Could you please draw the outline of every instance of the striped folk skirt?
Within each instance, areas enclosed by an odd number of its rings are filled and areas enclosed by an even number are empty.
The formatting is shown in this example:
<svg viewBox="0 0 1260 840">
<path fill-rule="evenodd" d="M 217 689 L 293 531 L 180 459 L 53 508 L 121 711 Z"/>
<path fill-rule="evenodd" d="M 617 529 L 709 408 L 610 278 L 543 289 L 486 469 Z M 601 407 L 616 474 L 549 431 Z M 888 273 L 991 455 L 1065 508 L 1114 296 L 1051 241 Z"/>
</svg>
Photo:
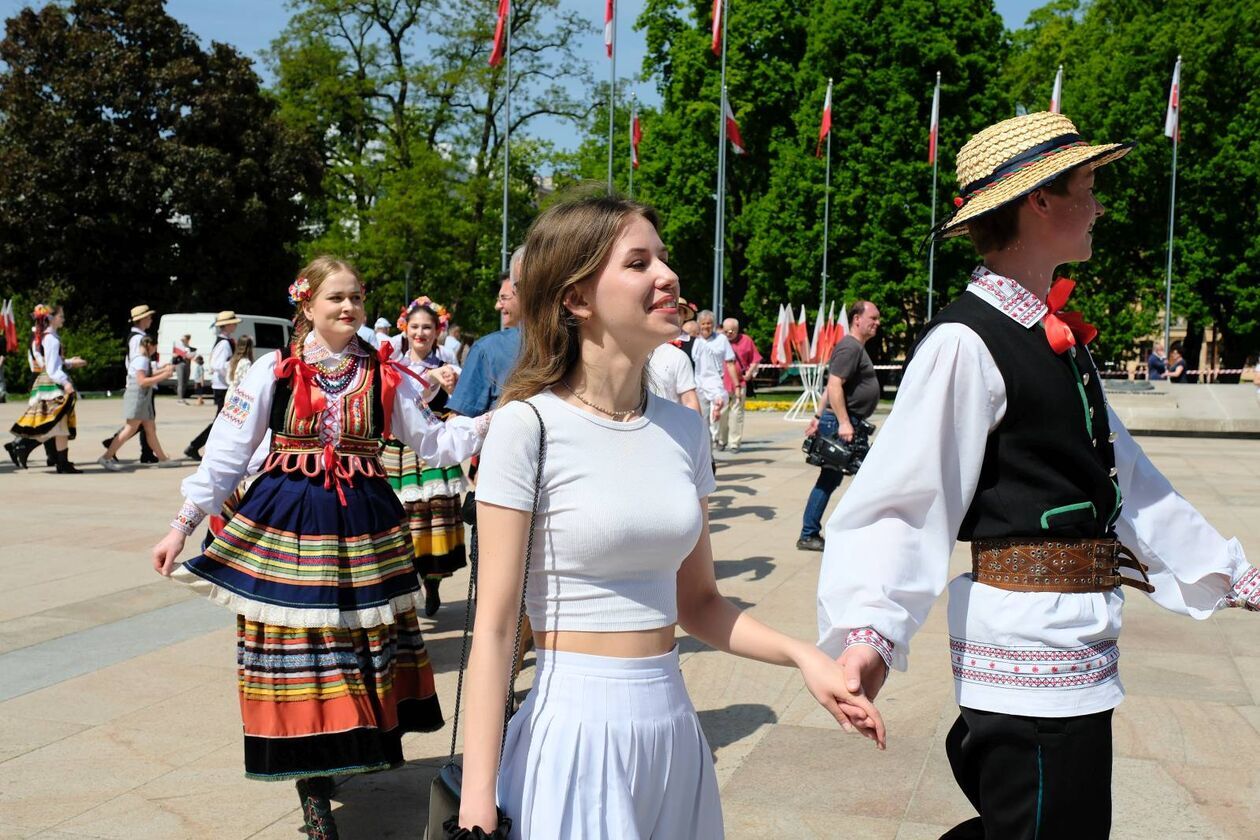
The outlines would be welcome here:
<svg viewBox="0 0 1260 840">
<path fill-rule="evenodd" d="M 381 455 L 388 481 L 402 503 L 406 513 L 418 570 L 427 578 L 446 578 L 467 564 L 463 522 L 460 516 L 461 496 L 466 484 L 460 465 L 443 468 L 426 467 L 413 450 L 396 440 L 388 440 Z"/>
<path fill-rule="evenodd" d="M 59 385 L 44 373 L 40 373 L 34 381 L 27 409 L 11 428 L 11 433 L 20 437 L 42 441 L 52 437 L 66 436 L 72 440 L 77 436 L 75 408 L 77 393 L 66 394 Z"/>
<path fill-rule="evenodd" d="M 435 730 L 444 725 L 430 663 L 415 612 L 422 597 L 403 509 L 386 480 L 356 475 L 353 485 L 341 484 L 347 502 L 342 506 L 335 488 L 324 488 L 323 477 L 276 471 L 261 475 L 203 553 L 184 564 L 174 576 L 238 613 L 238 681 L 245 740 L 245 770 L 248 777 L 271 780 L 376 771 L 402 763 L 402 733 Z"/>
</svg>

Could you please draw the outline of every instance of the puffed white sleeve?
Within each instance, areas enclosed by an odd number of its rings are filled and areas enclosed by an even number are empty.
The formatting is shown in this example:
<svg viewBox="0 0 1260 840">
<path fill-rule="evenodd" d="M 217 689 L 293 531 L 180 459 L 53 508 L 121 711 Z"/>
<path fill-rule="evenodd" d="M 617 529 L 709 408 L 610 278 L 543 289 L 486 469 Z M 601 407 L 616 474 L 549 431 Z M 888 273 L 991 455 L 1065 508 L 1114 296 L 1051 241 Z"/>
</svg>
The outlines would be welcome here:
<svg viewBox="0 0 1260 840">
<path fill-rule="evenodd" d="M 828 521 L 818 591 L 819 647 L 835 658 L 851 643 L 869 644 L 879 650 L 889 667 L 906 669 L 909 643 L 947 582 L 949 559 L 960 525 L 975 493 L 988 436 L 1006 411 L 1006 395 L 1001 375 L 982 340 L 966 326 L 946 323 L 931 331 L 908 366 L 892 411 L 853 482 Z"/>
<path fill-rule="evenodd" d="M 1148 575 L 1156 590 L 1148 596 L 1164 608 L 1199 619 L 1205 619 L 1219 609 L 1234 606 L 1260 611 L 1260 572 L 1249 564 L 1237 539 L 1226 539 L 1179 493 L 1155 466 L 1109 407 L 1108 414 L 1111 429 L 1116 435 L 1114 448 L 1118 480 L 1122 496 L 1122 508 L 1115 526 L 1118 538 L 1149 568 Z"/>
<path fill-rule="evenodd" d="M 182 482 L 181 489 L 186 501 L 205 514 L 217 513 L 225 500 L 249 472 L 251 459 L 269 431 L 269 420 L 275 385 L 274 371 L 278 353 L 272 353 L 255 362 L 239 385 L 228 396 L 222 409 L 215 419 L 198 470 Z"/>
<path fill-rule="evenodd" d="M 64 367 L 62 358 L 60 341 L 58 337 L 50 333 L 44 336 L 41 345 L 44 357 L 44 371 L 53 381 L 60 385 L 70 384 L 70 379 Z"/>
<path fill-rule="evenodd" d="M 436 347 L 436 353 L 443 363 L 452 367 L 457 376 L 462 372 L 462 366 L 459 365 L 454 353 L 444 346 L 440 345 Z"/>
<path fill-rule="evenodd" d="M 443 422 L 427 407 L 421 385 L 409 376 L 403 375 L 396 391 L 391 421 L 393 435 L 410 447 L 431 467 L 444 467 L 458 464 L 479 452 L 490 423 L 490 413 L 474 418 L 455 416 Z"/>
</svg>

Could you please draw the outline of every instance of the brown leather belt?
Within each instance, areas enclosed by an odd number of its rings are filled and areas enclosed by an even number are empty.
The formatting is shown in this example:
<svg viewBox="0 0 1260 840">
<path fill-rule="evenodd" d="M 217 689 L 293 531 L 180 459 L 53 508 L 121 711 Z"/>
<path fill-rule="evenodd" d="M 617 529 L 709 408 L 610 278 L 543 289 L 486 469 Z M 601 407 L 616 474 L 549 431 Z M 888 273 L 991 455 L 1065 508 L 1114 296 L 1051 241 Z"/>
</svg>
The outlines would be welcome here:
<svg viewBox="0 0 1260 840">
<path fill-rule="evenodd" d="M 1120 585 L 1129 585 L 1147 592 L 1155 591 L 1146 574 L 1148 567 L 1116 539 L 1064 539 L 1004 538 L 987 540 L 976 540 L 971 543 L 973 581 L 1012 591 L 1077 593 L 1104 592 Z M 1122 576 L 1120 568 L 1134 569 L 1142 578 Z"/>
</svg>

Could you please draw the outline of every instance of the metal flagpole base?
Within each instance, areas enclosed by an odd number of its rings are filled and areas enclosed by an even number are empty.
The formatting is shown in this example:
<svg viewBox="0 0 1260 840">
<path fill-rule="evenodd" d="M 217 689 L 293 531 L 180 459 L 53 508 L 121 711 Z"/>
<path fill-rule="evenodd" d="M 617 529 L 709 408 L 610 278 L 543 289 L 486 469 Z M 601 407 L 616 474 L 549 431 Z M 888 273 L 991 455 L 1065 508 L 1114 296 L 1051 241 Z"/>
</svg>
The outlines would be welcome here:
<svg viewBox="0 0 1260 840">
<path fill-rule="evenodd" d="M 820 404 L 821 394 L 821 384 L 824 365 L 802 364 L 797 366 L 800 374 L 804 391 L 785 414 L 784 420 L 788 422 L 809 422 L 817 412 Z"/>
</svg>

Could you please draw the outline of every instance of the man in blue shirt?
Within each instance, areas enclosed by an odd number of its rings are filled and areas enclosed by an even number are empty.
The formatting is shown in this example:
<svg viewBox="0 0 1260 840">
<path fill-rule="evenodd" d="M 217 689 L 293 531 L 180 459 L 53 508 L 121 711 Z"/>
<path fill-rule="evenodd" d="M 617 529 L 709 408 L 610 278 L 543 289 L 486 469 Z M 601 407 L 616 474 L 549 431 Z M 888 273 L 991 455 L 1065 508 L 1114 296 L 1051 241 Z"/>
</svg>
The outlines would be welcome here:
<svg viewBox="0 0 1260 840">
<path fill-rule="evenodd" d="M 1148 357 L 1147 362 L 1147 368 L 1148 372 L 1147 379 L 1152 381 L 1165 379 L 1166 375 L 1166 361 L 1164 355 L 1164 348 L 1162 343 L 1156 343 Z"/>
<path fill-rule="evenodd" d="M 501 313 L 503 329 L 486 335 L 476 341 L 470 349 L 454 392 L 446 404 L 446 409 L 465 416 L 476 417 L 494 408 L 520 353 L 519 304 L 515 289 L 523 250 L 518 248 L 511 258 L 510 272 L 502 278 L 495 308 Z"/>
</svg>

